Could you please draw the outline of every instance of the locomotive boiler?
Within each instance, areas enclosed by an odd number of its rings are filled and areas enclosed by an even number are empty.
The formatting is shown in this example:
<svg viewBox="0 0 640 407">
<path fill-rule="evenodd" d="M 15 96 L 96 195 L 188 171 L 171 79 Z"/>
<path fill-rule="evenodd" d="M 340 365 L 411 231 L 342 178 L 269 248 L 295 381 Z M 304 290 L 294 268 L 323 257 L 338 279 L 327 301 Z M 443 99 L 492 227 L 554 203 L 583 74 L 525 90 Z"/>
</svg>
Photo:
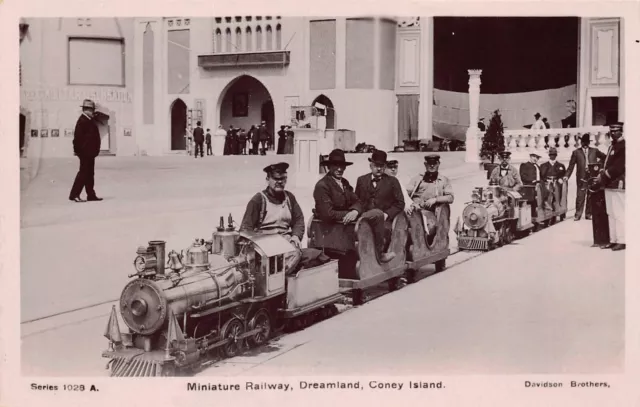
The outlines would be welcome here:
<svg viewBox="0 0 640 407">
<path fill-rule="evenodd" d="M 462 214 L 462 219 L 458 218 L 455 229 L 458 241 L 458 245 L 461 250 L 475 250 L 486 251 L 499 246 L 510 243 L 515 238 L 517 234 L 533 227 L 531 220 L 531 205 L 524 199 L 520 193 L 506 189 L 497 185 L 490 185 L 486 187 L 476 187 L 472 193 L 472 201 L 467 204 Z"/>
<path fill-rule="evenodd" d="M 295 248 L 280 235 L 261 235 L 238 232 L 233 228 L 231 216 L 226 229 L 221 218 L 221 225 L 208 242 L 198 238 L 184 253 L 170 252 L 165 264 L 165 241 L 150 241 L 148 247 L 139 247 L 134 263 L 136 272 L 128 277 L 134 278 L 124 287 L 119 301 L 120 315 L 129 332 L 121 333 L 115 306 L 112 310 L 105 333 L 109 343 L 109 348 L 102 356 L 108 358 L 112 376 L 168 376 L 218 356 L 232 357 L 240 353 L 245 345 L 258 346 L 267 342 L 274 329 L 296 318 L 312 316 L 326 318 L 337 312 L 333 304 L 340 298 L 338 290 L 337 261 L 300 269 L 285 277 L 285 259 Z"/>
</svg>

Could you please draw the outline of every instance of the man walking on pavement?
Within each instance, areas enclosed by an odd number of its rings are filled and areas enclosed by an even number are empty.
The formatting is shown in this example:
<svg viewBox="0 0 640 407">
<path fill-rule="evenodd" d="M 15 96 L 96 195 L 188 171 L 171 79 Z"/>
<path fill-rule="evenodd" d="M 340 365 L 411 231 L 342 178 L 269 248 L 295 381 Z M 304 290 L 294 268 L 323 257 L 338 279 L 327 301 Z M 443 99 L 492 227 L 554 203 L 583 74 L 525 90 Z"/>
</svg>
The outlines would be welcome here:
<svg viewBox="0 0 640 407">
<path fill-rule="evenodd" d="M 196 147 L 195 150 L 194 158 L 197 158 L 199 150 L 201 158 L 204 156 L 203 148 L 205 139 L 204 135 L 204 131 L 201 126 L 201 121 L 197 121 L 197 126 L 193 133 Z"/>
<path fill-rule="evenodd" d="M 210 129 L 207 129 L 207 132 L 205 138 L 206 143 L 207 147 L 207 155 L 213 155 L 212 148 L 212 137 L 210 133 Z"/>
<path fill-rule="evenodd" d="M 94 180 L 95 158 L 99 155 L 101 142 L 100 134 L 97 126 L 94 121 L 95 107 L 95 103 L 89 99 L 84 99 L 82 107 L 82 114 L 77 121 L 74 132 L 73 149 L 80 162 L 80 167 L 69 195 L 69 200 L 76 202 L 86 202 L 79 196 L 85 188 L 87 196 L 87 201 L 102 201 L 102 198 L 97 197 L 94 188 Z"/>
<path fill-rule="evenodd" d="M 584 210 L 586 215 L 586 219 L 591 219 L 591 207 L 588 189 L 588 183 L 587 176 L 589 164 L 604 160 L 606 155 L 597 149 L 589 147 L 590 141 L 590 134 L 586 133 L 581 138 L 581 147 L 573 151 L 570 160 L 566 175 L 564 178 L 565 182 L 571 177 L 574 167 L 576 168 L 576 175 L 577 193 L 576 198 L 575 221 L 580 220 Z"/>
</svg>

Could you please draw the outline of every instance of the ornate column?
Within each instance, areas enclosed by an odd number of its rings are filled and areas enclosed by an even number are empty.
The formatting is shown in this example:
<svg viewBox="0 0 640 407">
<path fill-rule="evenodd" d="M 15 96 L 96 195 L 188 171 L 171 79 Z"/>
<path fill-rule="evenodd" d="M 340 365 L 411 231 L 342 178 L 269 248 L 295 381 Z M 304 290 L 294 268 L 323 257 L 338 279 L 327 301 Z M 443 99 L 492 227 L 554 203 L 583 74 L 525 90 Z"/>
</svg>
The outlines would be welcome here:
<svg viewBox="0 0 640 407">
<path fill-rule="evenodd" d="M 480 147 L 479 132 L 477 125 L 479 110 L 481 77 L 482 70 L 468 70 L 469 78 L 469 101 L 470 123 L 469 127 L 466 133 L 466 162 L 479 162 L 480 160 L 478 155 Z"/>
</svg>

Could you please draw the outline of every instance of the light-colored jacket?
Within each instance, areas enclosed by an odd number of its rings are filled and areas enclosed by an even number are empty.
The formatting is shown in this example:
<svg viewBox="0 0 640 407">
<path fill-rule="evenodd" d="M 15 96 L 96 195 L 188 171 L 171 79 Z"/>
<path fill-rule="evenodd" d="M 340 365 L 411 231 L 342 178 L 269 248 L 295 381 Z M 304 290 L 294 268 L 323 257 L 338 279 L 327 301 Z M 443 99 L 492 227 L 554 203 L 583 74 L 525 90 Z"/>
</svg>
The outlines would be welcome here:
<svg viewBox="0 0 640 407">
<path fill-rule="evenodd" d="M 429 199 L 443 196 L 447 197 L 446 203 L 451 204 L 454 200 L 453 190 L 449 179 L 445 176 L 439 173 L 435 183 L 428 183 L 423 180 L 425 173 L 420 173 L 420 174 L 411 179 L 406 188 L 406 190 L 409 196 L 409 200 L 423 208 L 425 202 Z"/>
<path fill-rule="evenodd" d="M 505 188 L 512 189 L 517 186 L 519 187 L 523 185 L 521 178 L 517 169 L 513 166 L 509 165 L 506 170 L 505 174 L 501 176 L 501 166 L 496 167 L 492 172 L 490 178 L 490 182 L 497 182 L 501 186 Z"/>
</svg>

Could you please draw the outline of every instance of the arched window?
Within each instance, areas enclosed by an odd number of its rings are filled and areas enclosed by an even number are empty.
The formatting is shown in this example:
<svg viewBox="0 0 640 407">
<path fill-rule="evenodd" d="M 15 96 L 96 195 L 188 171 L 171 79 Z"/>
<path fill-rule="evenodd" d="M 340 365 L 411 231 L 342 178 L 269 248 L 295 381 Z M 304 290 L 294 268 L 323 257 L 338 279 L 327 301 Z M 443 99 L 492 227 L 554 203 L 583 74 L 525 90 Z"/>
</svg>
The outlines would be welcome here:
<svg viewBox="0 0 640 407">
<path fill-rule="evenodd" d="M 246 40 L 245 38 L 246 44 L 246 51 L 250 52 L 251 51 L 252 51 L 253 44 L 252 31 L 250 27 L 247 27 L 246 30 Z"/>
<path fill-rule="evenodd" d="M 276 50 L 281 50 L 282 48 L 281 26 L 279 23 L 276 27 Z"/>
<path fill-rule="evenodd" d="M 234 52 L 238 52 L 242 51 L 242 31 L 240 27 L 237 27 L 236 30 L 235 43 Z"/>
<path fill-rule="evenodd" d="M 270 25 L 267 25 L 266 30 L 266 50 L 272 50 L 273 48 L 273 38 L 272 29 Z"/>
<path fill-rule="evenodd" d="M 215 37 L 214 52 L 219 53 L 223 52 L 222 45 L 222 33 L 220 29 L 218 29 L 220 28 L 216 29 Z"/>
<path fill-rule="evenodd" d="M 260 26 L 259 25 L 256 29 L 256 51 L 262 51 L 263 47 L 262 46 L 262 30 Z"/>
<path fill-rule="evenodd" d="M 225 32 L 224 44 L 224 48 L 225 52 L 230 52 L 230 46 L 232 39 L 231 33 L 231 29 L 229 28 L 227 28 Z"/>
</svg>

